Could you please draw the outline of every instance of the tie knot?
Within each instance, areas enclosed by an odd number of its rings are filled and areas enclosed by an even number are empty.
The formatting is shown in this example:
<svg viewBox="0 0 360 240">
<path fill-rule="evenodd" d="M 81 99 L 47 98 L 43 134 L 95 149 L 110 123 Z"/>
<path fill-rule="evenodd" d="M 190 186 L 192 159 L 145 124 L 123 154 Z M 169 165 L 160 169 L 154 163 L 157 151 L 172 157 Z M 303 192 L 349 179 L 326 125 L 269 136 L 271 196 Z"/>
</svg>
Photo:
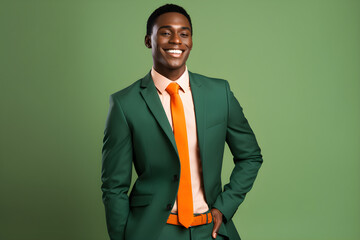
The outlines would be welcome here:
<svg viewBox="0 0 360 240">
<path fill-rule="evenodd" d="M 166 90 L 170 95 L 177 94 L 178 94 L 178 91 L 180 87 L 178 84 L 173 82 L 174 83 L 170 83 L 167 87 Z"/>
</svg>

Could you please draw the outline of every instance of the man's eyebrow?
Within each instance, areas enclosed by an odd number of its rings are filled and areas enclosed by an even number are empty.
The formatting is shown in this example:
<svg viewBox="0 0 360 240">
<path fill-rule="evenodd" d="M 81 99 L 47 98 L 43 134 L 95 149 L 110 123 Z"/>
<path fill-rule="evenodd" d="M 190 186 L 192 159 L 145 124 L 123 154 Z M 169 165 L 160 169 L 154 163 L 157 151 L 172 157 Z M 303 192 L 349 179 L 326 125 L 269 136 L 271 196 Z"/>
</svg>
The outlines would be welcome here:
<svg viewBox="0 0 360 240">
<path fill-rule="evenodd" d="M 165 25 L 160 27 L 159 28 L 159 29 L 164 28 L 171 28 L 173 27 L 169 25 Z M 183 26 L 183 27 L 180 28 L 182 29 L 186 29 L 190 31 L 192 30 L 188 27 Z"/>
</svg>

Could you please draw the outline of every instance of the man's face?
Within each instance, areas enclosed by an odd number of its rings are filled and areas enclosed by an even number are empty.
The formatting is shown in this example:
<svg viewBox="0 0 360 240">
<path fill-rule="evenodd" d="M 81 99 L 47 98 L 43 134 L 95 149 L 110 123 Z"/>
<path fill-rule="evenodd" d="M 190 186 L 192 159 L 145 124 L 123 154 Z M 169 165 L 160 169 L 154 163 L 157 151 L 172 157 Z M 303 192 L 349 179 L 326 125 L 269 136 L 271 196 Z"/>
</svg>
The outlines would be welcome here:
<svg viewBox="0 0 360 240">
<path fill-rule="evenodd" d="M 184 15 L 176 12 L 169 12 L 159 16 L 156 20 L 152 30 L 151 36 L 145 36 L 145 43 L 147 47 L 152 48 L 152 52 L 154 67 L 157 71 L 163 71 L 167 72 L 181 69 L 185 70 L 185 64 L 193 45 L 192 40 L 190 23 Z"/>
</svg>

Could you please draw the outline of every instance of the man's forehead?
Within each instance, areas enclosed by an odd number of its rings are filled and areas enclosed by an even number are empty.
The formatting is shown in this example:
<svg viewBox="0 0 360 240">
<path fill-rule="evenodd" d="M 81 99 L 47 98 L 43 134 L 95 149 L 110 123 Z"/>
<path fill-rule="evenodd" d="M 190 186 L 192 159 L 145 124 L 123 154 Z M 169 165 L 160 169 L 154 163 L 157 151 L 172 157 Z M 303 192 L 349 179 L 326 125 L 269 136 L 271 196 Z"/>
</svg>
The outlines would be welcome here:
<svg viewBox="0 0 360 240">
<path fill-rule="evenodd" d="M 189 30 L 189 31 L 191 30 L 190 27 L 182 25 L 176 24 L 174 25 L 166 25 L 158 26 L 158 29 L 162 29 L 162 28 L 166 29 L 170 29 L 173 28 L 178 29 Z"/>
<path fill-rule="evenodd" d="M 185 27 L 189 27 L 190 29 L 190 24 L 187 18 L 187 17 L 180 13 L 174 12 L 167 12 L 157 17 L 156 22 L 155 20 L 155 25 L 158 25 L 159 28 L 163 26 L 169 26 L 180 27 L 178 26 Z"/>
</svg>

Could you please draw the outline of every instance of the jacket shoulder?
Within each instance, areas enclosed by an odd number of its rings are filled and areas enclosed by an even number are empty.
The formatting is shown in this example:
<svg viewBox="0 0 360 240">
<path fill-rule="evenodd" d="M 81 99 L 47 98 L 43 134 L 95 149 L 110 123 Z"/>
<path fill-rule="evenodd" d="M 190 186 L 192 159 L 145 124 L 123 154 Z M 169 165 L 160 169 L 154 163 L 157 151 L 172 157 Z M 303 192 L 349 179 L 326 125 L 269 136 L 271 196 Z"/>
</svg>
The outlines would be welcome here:
<svg viewBox="0 0 360 240">
<path fill-rule="evenodd" d="M 197 81 L 203 85 L 207 86 L 208 87 L 225 87 L 228 83 L 228 81 L 224 79 L 220 78 L 211 77 L 207 76 L 197 73 L 195 73 L 191 72 L 192 77 L 197 80 Z"/>
</svg>

